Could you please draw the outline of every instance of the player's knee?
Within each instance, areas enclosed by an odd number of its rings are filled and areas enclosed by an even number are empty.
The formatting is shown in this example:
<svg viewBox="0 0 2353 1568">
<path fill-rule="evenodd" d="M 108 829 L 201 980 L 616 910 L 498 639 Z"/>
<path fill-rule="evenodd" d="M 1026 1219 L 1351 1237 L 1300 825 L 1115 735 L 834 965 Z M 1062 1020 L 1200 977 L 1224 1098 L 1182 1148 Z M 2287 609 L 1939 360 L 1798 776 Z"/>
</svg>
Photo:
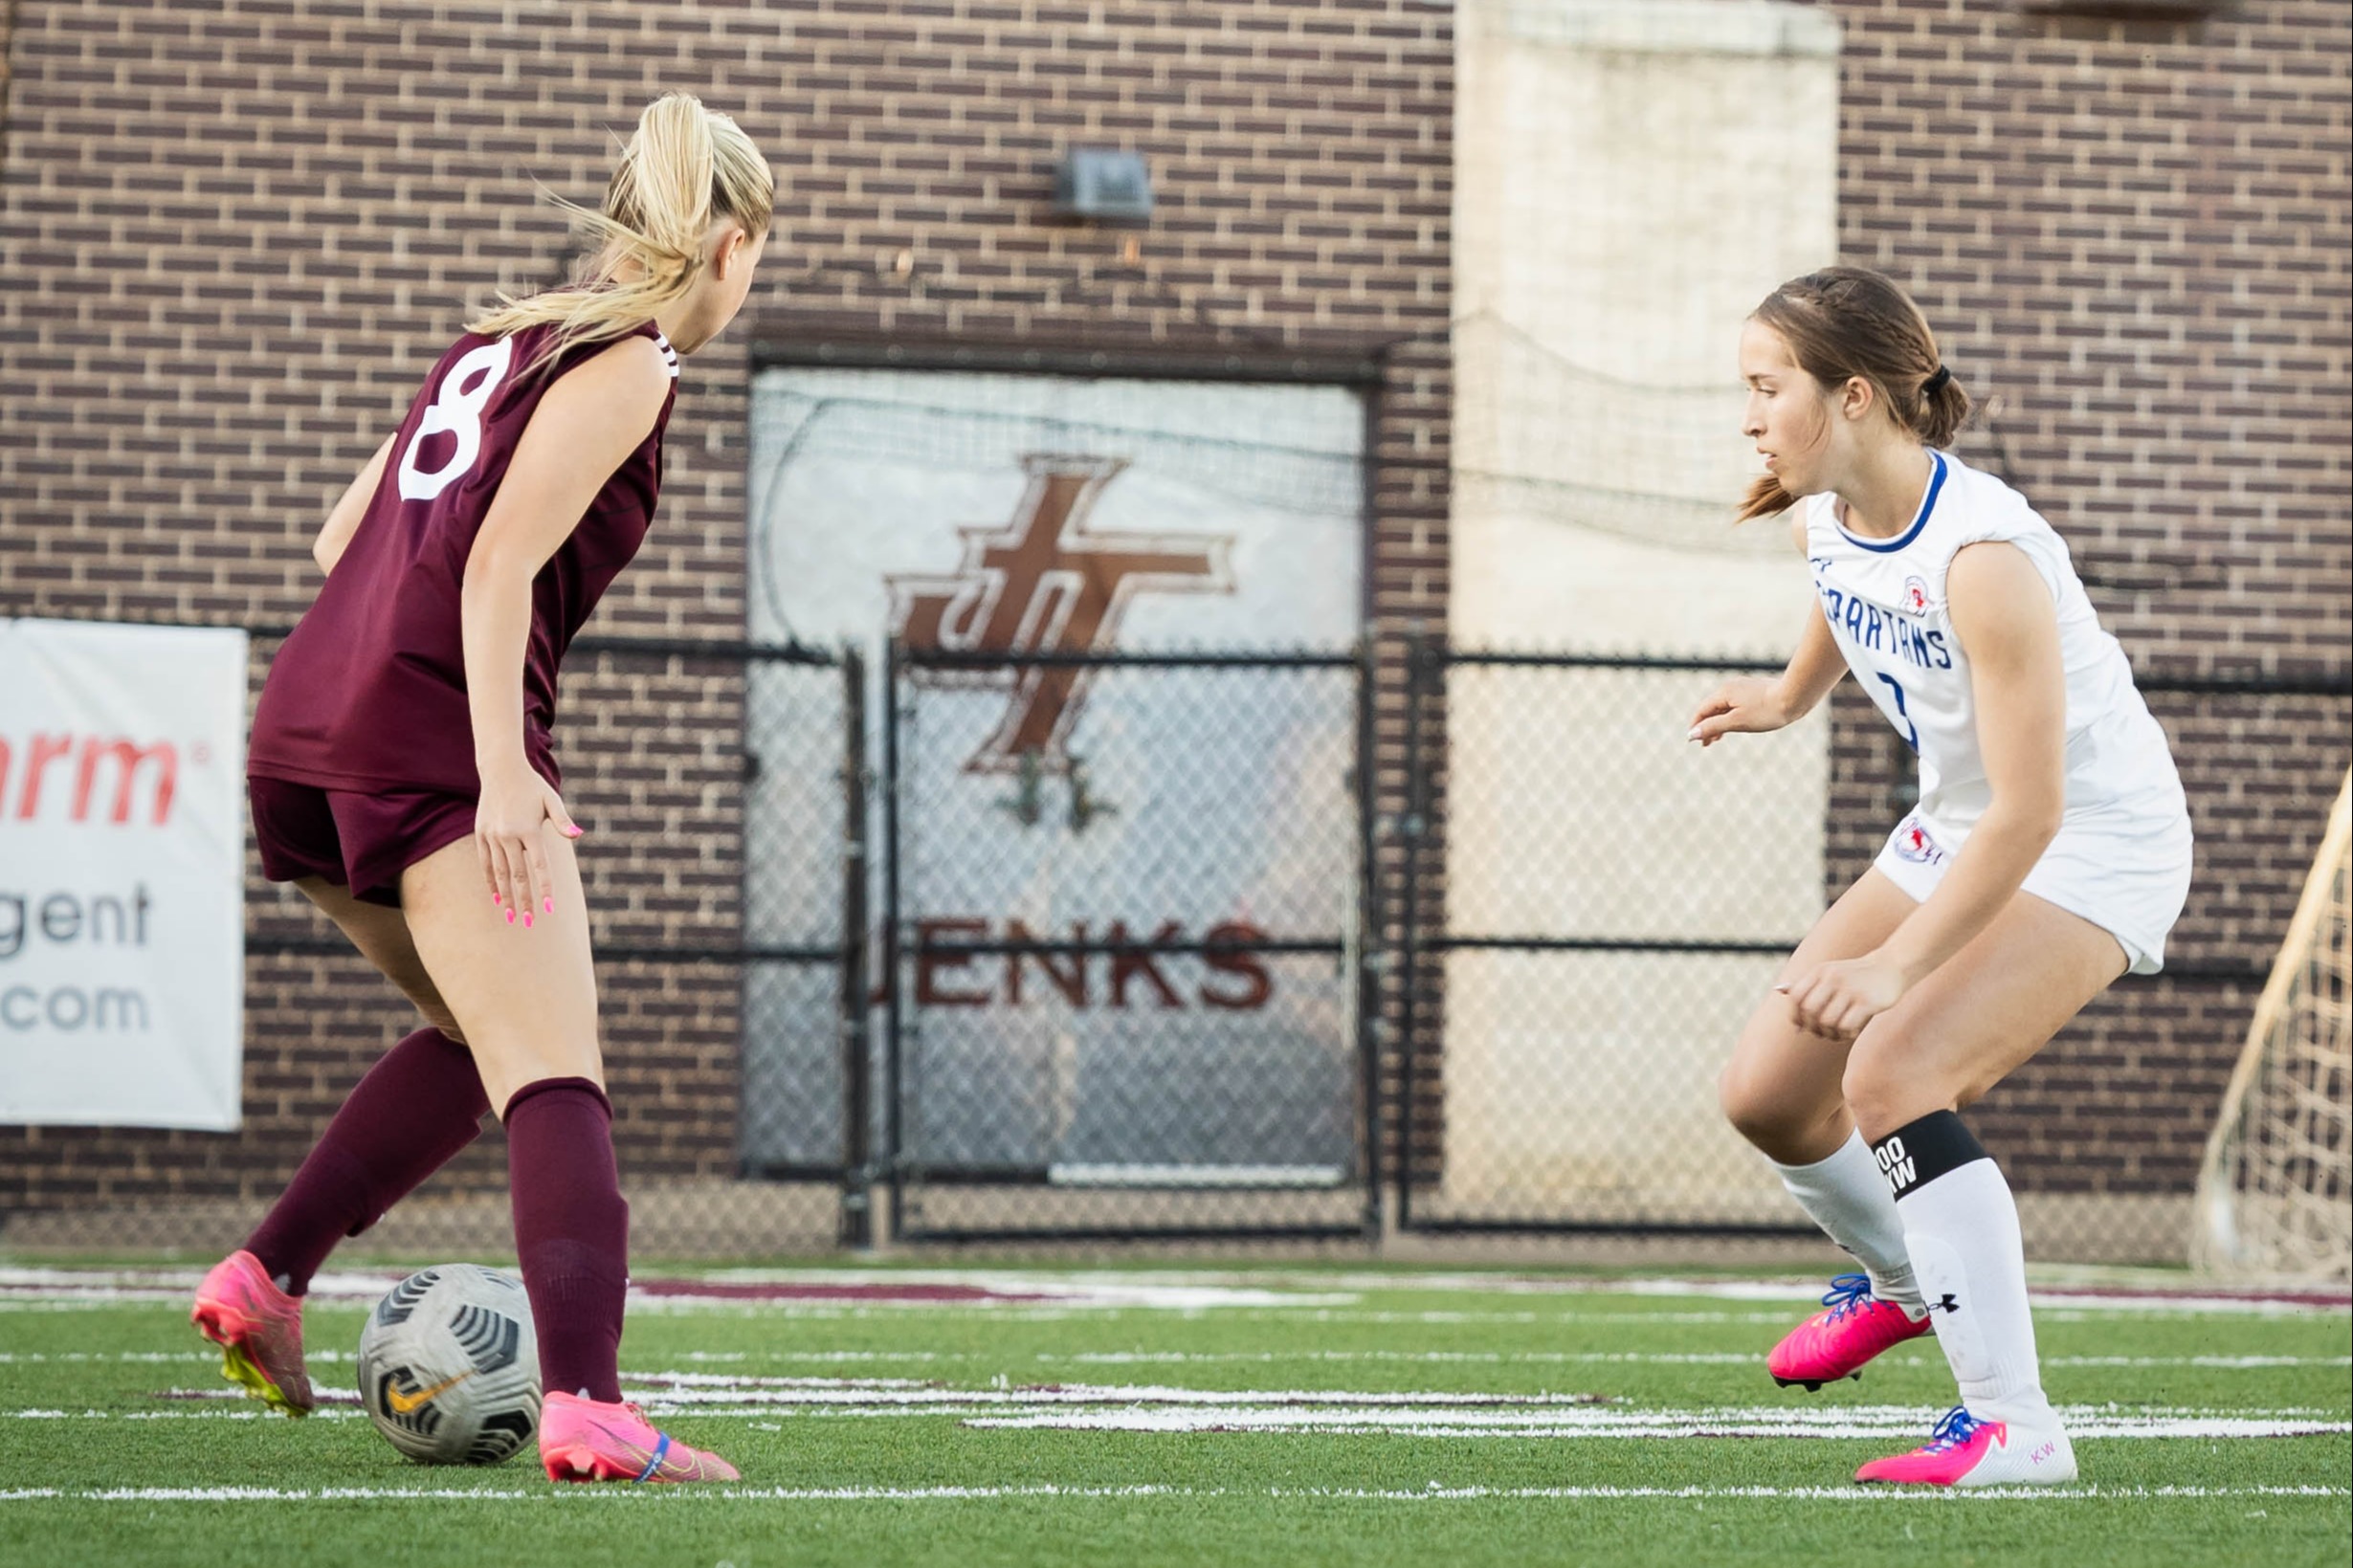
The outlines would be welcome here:
<svg viewBox="0 0 2353 1568">
<path fill-rule="evenodd" d="M 1921 1099 L 1923 1088 L 1916 1066 L 1908 1072 L 1901 1067 L 1905 1053 L 1900 1043 L 1878 1039 L 1859 1040 L 1849 1057 L 1841 1084 L 1842 1095 L 1858 1128 L 1870 1138 L 1879 1137 L 1921 1113 L 1912 1108 Z"/>
<path fill-rule="evenodd" d="M 1719 1081 L 1720 1104 L 1728 1122 L 1748 1141 L 1771 1157 L 1798 1138 L 1809 1118 L 1789 1106 L 1786 1091 L 1761 1081 L 1737 1060 L 1726 1067 Z"/>
<path fill-rule="evenodd" d="M 1760 1100 L 1739 1064 L 1735 1062 L 1727 1065 L 1720 1075 L 1718 1087 L 1720 1106 L 1726 1119 L 1744 1137 L 1750 1137 L 1752 1128 L 1764 1113 Z"/>
</svg>

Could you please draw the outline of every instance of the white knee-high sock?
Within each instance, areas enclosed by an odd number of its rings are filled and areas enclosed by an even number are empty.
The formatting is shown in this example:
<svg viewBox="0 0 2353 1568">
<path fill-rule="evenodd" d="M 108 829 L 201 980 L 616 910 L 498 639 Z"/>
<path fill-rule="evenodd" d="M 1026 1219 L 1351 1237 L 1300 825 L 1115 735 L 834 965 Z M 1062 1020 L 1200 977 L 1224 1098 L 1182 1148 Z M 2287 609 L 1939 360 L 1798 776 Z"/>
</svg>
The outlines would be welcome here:
<svg viewBox="0 0 2353 1568">
<path fill-rule="evenodd" d="M 1875 1296 L 1898 1302 L 1917 1319 L 1923 1309 L 1897 1204 L 1864 1137 L 1857 1132 L 1827 1159 L 1802 1166 L 1771 1161 L 1790 1195 L 1837 1246 L 1857 1259 L 1870 1277 Z"/>
<path fill-rule="evenodd" d="M 2042 1429 L 2057 1426 L 2058 1420 L 2042 1388 L 2025 1276 L 2022 1242 L 2014 1199 L 1999 1168 L 1952 1113 L 1940 1112 L 1910 1124 L 1874 1147 L 1895 1191 L 1908 1249 L 1938 1339 L 1958 1380 L 1963 1403 L 1974 1417 Z"/>
</svg>

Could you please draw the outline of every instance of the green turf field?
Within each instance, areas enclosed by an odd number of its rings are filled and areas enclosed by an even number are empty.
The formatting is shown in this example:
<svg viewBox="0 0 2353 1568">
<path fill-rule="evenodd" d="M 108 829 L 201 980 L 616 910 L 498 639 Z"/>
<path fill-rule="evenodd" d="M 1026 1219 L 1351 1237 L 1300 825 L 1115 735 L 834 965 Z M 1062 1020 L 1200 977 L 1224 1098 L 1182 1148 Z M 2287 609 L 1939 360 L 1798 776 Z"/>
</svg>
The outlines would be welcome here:
<svg viewBox="0 0 2353 1568">
<path fill-rule="evenodd" d="M 308 1316 L 314 1376 L 336 1402 L 298 1424 L 233 1401 L 184 1319 L 193 1270 L 0 1270 L 0 1563 L 360 1565 L 992 1563 L 1405 1564 L 1848 1562 L 1895 1552 L 1919 1564 L 2345 1563 L 2353 1535 L 2347 1311 L 2040 1293 L 2037 1310 L 2049 1388 L 2070 1415 L 2085 1484 L 2031 1494 L 1888 1492 L 1846 1484 L 1860 1461 L 1914 1446 L 1950 1398 L 1947 1372 L 1931 1343 L 1907 1345 L 1835 1392 L 1782 1393 L 1762 1375 L 1761 1354 L 1809 1302 L 1787 1282 L 1691 1276 L 1678 1286 L 1606 1276 L 1436 1274 L 1362 1270 L 716 1273 L 632 1308 L 623 1380 L 669 1429 L 741 1465 L 741 1487 L 672 1490 L 551 1487 L 525 1459 L 493 1469 L 429 1469 L 407 1463 L 376 1435 L 347 1390 L 365 1305 L 390 1278 L 323 1277 Z"/>
</svg>

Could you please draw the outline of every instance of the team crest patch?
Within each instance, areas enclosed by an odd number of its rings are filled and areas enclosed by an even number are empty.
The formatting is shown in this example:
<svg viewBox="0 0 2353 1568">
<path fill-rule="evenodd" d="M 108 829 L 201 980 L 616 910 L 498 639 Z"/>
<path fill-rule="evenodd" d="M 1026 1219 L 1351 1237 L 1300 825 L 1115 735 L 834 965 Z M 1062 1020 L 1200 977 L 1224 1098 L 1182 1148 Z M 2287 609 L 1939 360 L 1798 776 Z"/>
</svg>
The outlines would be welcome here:
<svg viewBox="0 0 2353 1568">
<path fill-rule="evenodd" d="M 1907 576 L 1903 585 L 1902 607 L 1905 613 L 1915 615 L 1925 615 L 1929 608 L 1929 600 L 1926 582 L 1918 575 Z"/>
<path fill-rule="evenodd" d="M 1945 858 L 1945 851 L 1925 829 L 1915 814 L 1906 818 L 1895 832 L 1893 845 L 1899 858 L 1920 865 L 1937 865 Z"/>
</svg>

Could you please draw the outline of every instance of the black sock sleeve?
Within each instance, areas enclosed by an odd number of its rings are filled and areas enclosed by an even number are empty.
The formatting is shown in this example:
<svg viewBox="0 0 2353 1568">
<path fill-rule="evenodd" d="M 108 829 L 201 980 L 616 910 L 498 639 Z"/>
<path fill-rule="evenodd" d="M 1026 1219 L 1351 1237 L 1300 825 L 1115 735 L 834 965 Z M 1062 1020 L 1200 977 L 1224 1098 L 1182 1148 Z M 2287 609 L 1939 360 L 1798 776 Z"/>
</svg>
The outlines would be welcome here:
<svg viewBox="0 0 2353 1568">
<path fill-rule="evenodd" d="M 1871 1145 L 1879 1169 L 1898 1199 L 1941 1176 L 1975 1161 L 1990 1158 L 1956 1113 L 1939 1110 L 1905 1125 Z"/>
</svg>

